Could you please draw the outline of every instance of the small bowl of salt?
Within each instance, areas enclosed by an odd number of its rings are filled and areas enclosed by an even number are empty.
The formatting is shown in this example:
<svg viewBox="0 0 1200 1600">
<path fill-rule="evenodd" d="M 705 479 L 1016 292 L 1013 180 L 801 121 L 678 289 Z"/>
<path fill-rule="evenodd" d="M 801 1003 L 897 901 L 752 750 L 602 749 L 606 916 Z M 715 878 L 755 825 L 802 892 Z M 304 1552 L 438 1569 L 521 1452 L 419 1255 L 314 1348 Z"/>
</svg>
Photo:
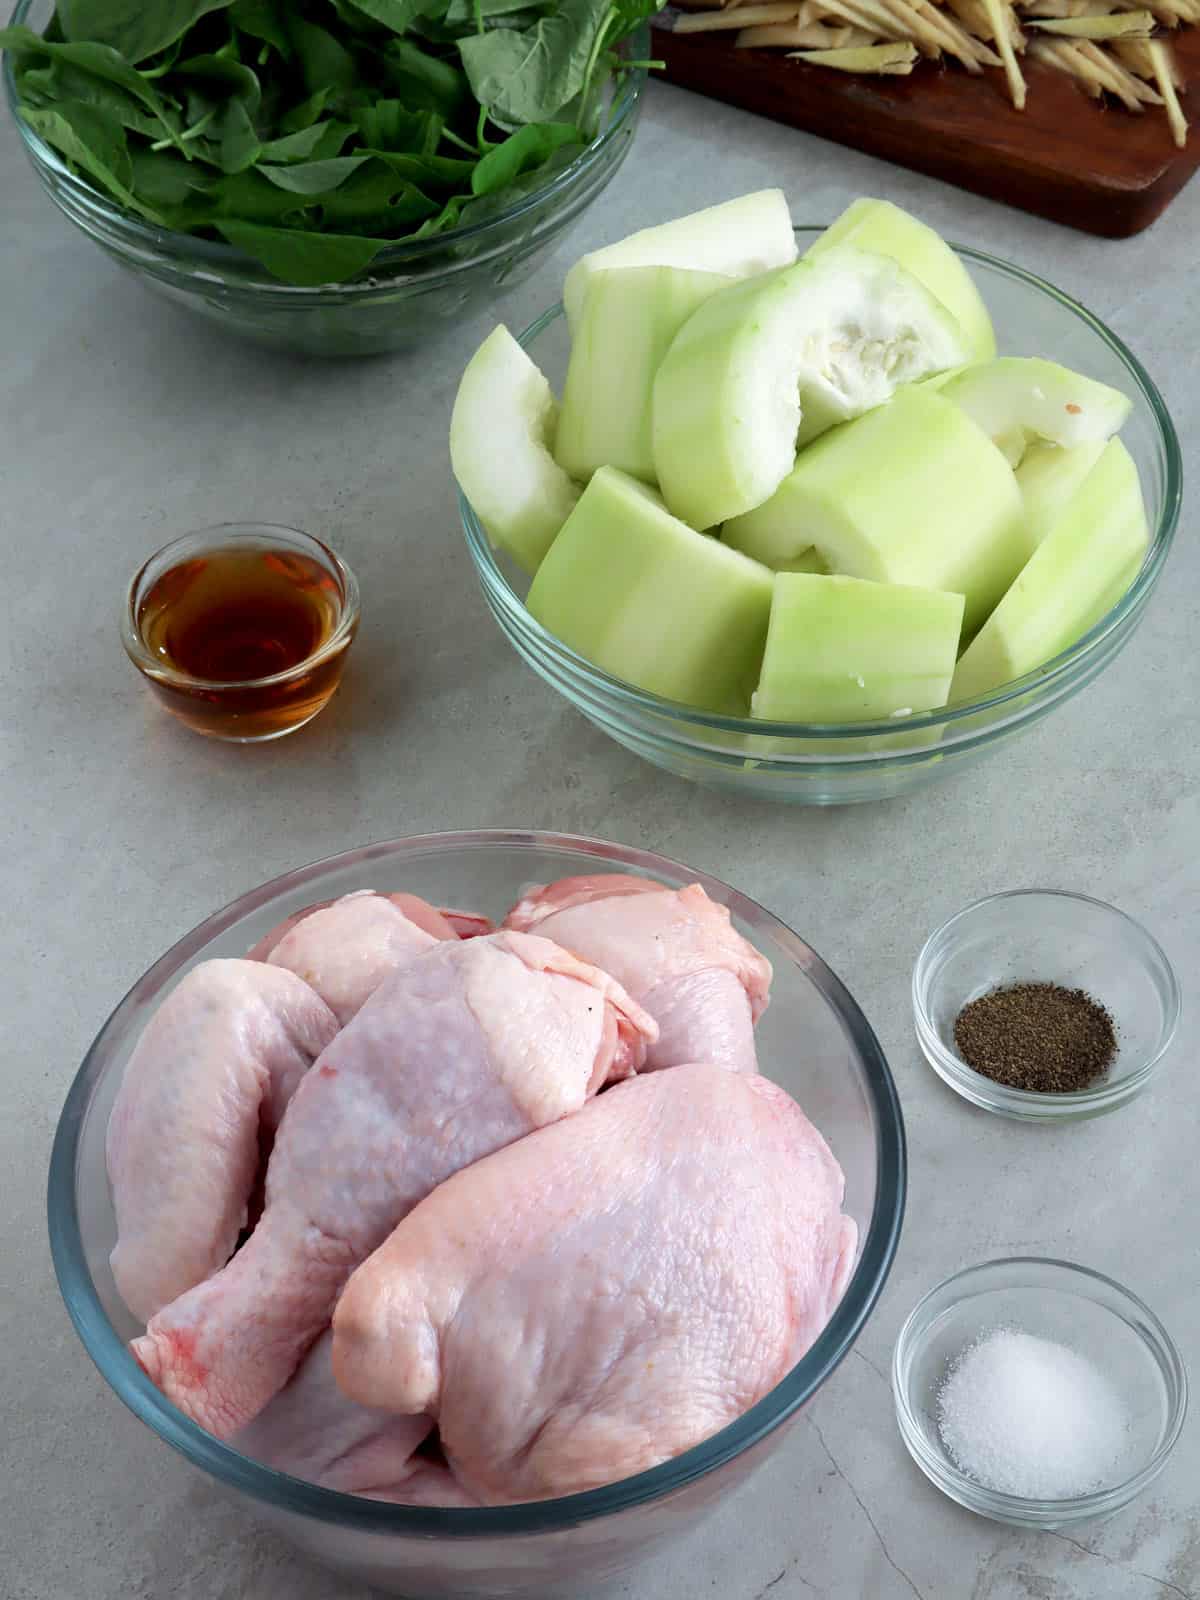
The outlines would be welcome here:
<svg viewBox="0 0 1200 1600">
<path fill-rule="evenodd" d="M 1162 1471 L 1182 1429 L 1187 1407 L 1187 1379 L 1179 1353 L 1160 1321 L 1138 1298 L 1111 1279 L 1082 1266 L 1045 1258 L 1007 1258 L 972 1267 L 946 1280 L 919 1301 L 899 1334 L 891 1377 L 900 1432 L 918 1468 L 947 1496 L 973 1512 L 1015 1526 L 1052 1530 L 1110 1515 L 1140 1494 Z"/>
</svg>

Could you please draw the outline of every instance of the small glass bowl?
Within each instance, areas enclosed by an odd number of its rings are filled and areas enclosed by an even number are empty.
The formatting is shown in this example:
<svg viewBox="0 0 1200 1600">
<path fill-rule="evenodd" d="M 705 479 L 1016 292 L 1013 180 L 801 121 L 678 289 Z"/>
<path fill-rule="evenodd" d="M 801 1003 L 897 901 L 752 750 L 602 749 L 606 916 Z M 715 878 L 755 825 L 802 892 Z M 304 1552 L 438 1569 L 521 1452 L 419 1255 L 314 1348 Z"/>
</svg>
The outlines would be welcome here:
<svg viewBox="0 0 1200 1600">
<path fill-rule="evenodd" d="M 952 1089 L 976 1106 L 1012 1118 L 1041 1122 L 1087 1118 L 1108 1112 L 1132 1099 L 1146 1087 L 1173 1040 L 1180 1008 L 1179 984 L 1164 951 L 1142 926 L 1117 908 L 1082 895 L 1051 890 L 1020 890 L 990 896 L 958 912 L 930 936 L 917 959 L 912 982 L 912 1000 L 917 1037 L 927 1061 Z M 1101 1079 L 1086 1089 L 1068 1093 L 1041 1093 L 1007 1087 L 971 1069 L 955 1050 L 954 1022 L 963 1005 L 999 986 L 1028 981 L 1053 983 L 1083 990 L 1108 1009 L 1116 1027 L 1118 1054 Z"/>
<path fill-rule="evenodd" d="M 1007 1258 L 971 1267 L 947 1279 L 924 1297 L 908 1317 L 897 1340 L 891 1369 L 897 1422 L 906 1446 L 920 1470 L 953 1501 L 978 1514 L 1012 1526 L 1052 1530 L 1112 1514 L 1138 1496 L 1161 1472 L 1180 1435 L 1187 1410 L 1187 1377 L 1179 1352 L 1159 1320 L 1140 1299 L 1108 1277 L 1081 1266 L 1054 1259 Z M 1129 1441 L 1120 1481 L 1090 1494 L 1062 1500 L 1035 1500 L 987 1489 L 958 1469 L 943 1445 L 936 1421 L 936 1394 L 947 1372 L 963 1350 L 996 1326 L 1007 1326 L 1069 1346 L 1094 1364 L 1123 1399 L 1130 1419 Z"/>
<path fill-rule="evenodd" d="M 319 540 L 297 529 L 262 523 L 228 524 L 191 532 L 165 545 L 145 562 L 130 582 L 120 623 L 123 648 L 167 710 L 195 732 L 230 743 L 258 743 L 278 739 L 304 726 L 322 711 L 338 687 L 360 619 L 359 587 L 353 573 L 337 554 Z M 149 645 L 145 633 L 148 598 L 163 576 L 191 562 L 202 562 L 229 552 L 265 554 L 297 571 L 297 587 L 319 585 L 329 616 L 328 632 L 314 651 L 288 669 L 267 675 L 237 680 L 216 680 L 190 675 Z"/>
</svg>

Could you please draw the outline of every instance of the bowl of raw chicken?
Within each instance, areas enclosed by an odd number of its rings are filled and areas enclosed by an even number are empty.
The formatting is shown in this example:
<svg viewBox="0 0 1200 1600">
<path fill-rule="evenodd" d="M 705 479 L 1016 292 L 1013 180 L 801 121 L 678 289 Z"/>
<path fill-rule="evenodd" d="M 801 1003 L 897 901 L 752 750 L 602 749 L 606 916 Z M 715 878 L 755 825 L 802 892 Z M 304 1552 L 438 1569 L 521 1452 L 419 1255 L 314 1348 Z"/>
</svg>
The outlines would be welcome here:
<svg viewBox="0 0 1200 1600">
<path fill-rule="evenodd" d="M 905 1201 L 904 1130 L 895 1088 L 875 1036 L 848 991 L 805 942 L 763 908 L 717 880 L 645 851 L 546 833 L 492 831 L 419 837 L 356 849 L 266 883 L 199 925 L 135 983 L 98 1035 L 69 1093 L 56 1136 L 49 1183 L 49 1234 L 62 1295 L 85 1348 L 118 1397 L 157 1435 L 316 1560 L 386 1592 L 408 1595 L 542 1595 L 604 1583 L 689 1528 L 767 1458 L 860 1333 L 890 1270 Z"/>
</svg>

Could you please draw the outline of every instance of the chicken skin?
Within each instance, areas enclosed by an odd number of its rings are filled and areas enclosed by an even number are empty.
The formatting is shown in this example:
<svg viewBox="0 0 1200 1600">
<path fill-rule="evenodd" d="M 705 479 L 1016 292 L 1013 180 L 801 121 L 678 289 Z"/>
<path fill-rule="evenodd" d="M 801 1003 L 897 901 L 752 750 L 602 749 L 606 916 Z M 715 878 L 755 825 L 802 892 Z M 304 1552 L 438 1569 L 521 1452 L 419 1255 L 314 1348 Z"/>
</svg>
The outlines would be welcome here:
<svg viewBox="0 0 1200 1600">
<path fill-rule="evenodd" d="M 435 1190 L 353 1274 L 334 1312 L 333 1366 L 339 1386 L 362 1405 L 437 1418 L 443 1450 L 459 1484 L 485 1504 L 512 1503 L 584 1491 L 643 1471 L 699 1443 L 741 1415 L 782 1379 L 824 1328 L 852 1270 L 858 1232 L 842 1211 L 843 1175 L 824 1140 L 785 1091 L 761 1076 L 694 1063 L 619 1084 L 568 1118 L 476 1163 Z"/>
<path fill-rule="evenodd" d="M 337 1033 L 337 1020 L 317 994 L 291 972 L 244 960 L 208 960 L 189 971 L 148 1022 L 126 1068 L 108 1126 L 106 1156 L 119 1237 L 110 1260 L 118 1290 L 129 1309 L 142 1320 L 219 1270 L 228 1260 L 247 1221 L 264 1145 L 268 1148 L 288 1103 L 308 1069 Z"/>
<path fill-rule="evenodd" d="M 544 935 L 609 972 L 657 1020 L 659 1040 L 648 1053 L 645 1071 L 703 1059 L 743 1073 L 758 1070 L 753 1028 L 766 1006 L 771 976 L 770 963 L 734 929 L 727 909 L 711 900 L 698 884 L 674 891 L 648 879 L 619 874 L 570 878 L 531 889 L 509 913 L 503 926 Z"/>
<path fill-rule="evenodd" d="M 656 1027 L 610 977 L 538 937 L 503 931 L 494 935 L 442 942 L 390 975 L 327 1048 L 300 1084 L 279 1129 L 267 1172 L 264 1214 L 245 1245 L 223 1270 L 161 1310 L 131 1347 L 148 1374 L 180 1409 L 219 1438 L 228 1438 L 251 1421 L 285 1384 L 326 1325 L 347 1278 L 414 1206 L 459 1169 L 580 1107 L 603 1084 L 638 1070 Z"/>
<path fill-rule="evenodd" d="M 429 1417 L 404 1417 L 359 1406 L 344 1395 L 335 1382 L 331 1363 L 332 1333 L 327 1329 L 307 1354 L 296 1373 L 259 1415 L 230 1441 L 243 1454 L 290 1475 L 338 1492 L 413 1504 L 466 1505 L 475 1503 L 462 1492 L 447 1465 L 416 1453 L 435 1426 Z"/>
</svg>

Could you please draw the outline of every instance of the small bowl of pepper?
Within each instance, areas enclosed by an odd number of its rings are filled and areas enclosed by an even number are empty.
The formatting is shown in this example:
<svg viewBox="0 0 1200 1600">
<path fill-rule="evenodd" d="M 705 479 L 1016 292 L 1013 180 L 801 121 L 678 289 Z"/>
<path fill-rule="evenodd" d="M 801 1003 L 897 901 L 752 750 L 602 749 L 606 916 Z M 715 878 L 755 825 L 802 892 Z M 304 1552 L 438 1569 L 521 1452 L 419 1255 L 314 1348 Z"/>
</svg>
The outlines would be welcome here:
<svg viewBox="0 0 1200 1600">
<path fill-rule="evenodd" d="M 930 936 L 916 961 L 912 992 L 916 1034 L 927 1061 L 949 1086 L 975 1106 L 1017 1119 L 1044 1122 L 1097 1116 L 1126 1103 L 1146 1088 L 1172 1043 L 1180 1008 L 1179 984 L 1164 951 L 1143 926 L 1117 908 L 1083 895 L 1051 890 L 1021 890 L 990 896 L 958 912 Z"/>
</svg>

